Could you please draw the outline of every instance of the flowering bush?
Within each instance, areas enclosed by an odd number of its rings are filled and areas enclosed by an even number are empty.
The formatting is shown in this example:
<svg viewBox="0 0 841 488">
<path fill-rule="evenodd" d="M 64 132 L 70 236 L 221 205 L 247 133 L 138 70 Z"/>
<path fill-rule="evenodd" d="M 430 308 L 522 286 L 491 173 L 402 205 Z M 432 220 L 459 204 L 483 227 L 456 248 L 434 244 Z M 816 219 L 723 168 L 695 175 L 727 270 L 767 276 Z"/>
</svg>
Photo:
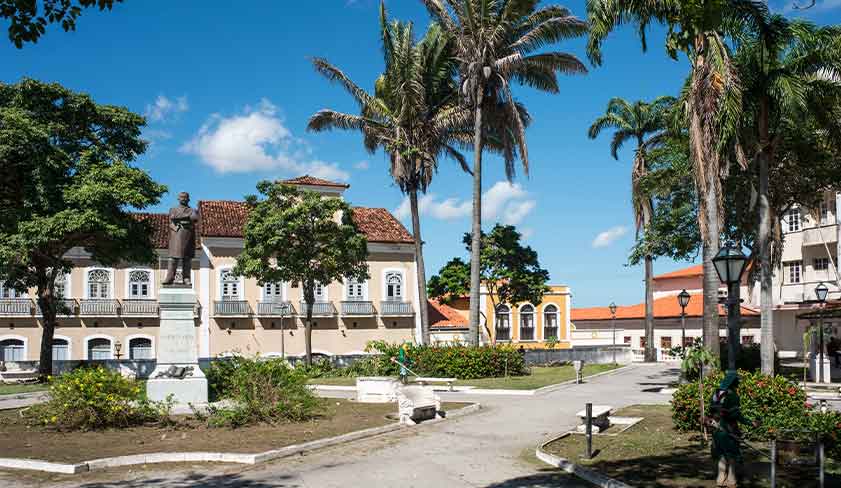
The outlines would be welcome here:
<svg viewBox="0 0 841 488">
<path fill-rule="evenodd" d="M 168 422 L 171 402 L 152 402 L 146 399 L 139 382 L 122 376 L 119 372 L 100 366 L 80 368 L 57 377 L 50 377 L 50 400 L 46 403 L 34 406 L 26 411 L 26 418 L 33 424 L 52 427 L 61 430 L 88 430 L 111 427 L 126 427 L 153 422 Z"/>
<path fill-rule="evenodd" d="M 426 376 L 453 377 L 461 379 L 469 379 L 524 375 L 528 373 L 523 357 L 515 347 L 507 345 L 479 346 L 447 345 L 449 346 L 407 344 L 405 355 L 409 368 L 417 374 Z M 379 353 L 377 369 L 381 375 L 398 375 L 399 365 L 392 363 L 389 358 L 398 357 L 402 344 L 390 344 L 384 341 L 371 341 L 365 351 Z"/>
</svg>

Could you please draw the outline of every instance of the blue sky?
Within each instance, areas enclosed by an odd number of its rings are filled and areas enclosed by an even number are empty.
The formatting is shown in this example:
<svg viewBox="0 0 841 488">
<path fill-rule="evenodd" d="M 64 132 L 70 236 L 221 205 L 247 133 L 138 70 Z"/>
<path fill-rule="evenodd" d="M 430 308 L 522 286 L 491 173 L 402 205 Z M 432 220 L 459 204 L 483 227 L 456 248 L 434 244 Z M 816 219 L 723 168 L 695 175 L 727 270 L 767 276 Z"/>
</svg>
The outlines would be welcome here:
<svg viewBox="0 0 841 488">
<path fill-rule="evenodd" d="M 239 2 L 152 2 L 128 0 L 109 13 L 84 12 L 74 34 L 52 27 L 40 42 L 17 50 L 9 42 L 0 42 L 0 81 L 14 82 L 25 76 L 51 81 L 91 94 L 97 102 L 120 105 L 147 116 L 148 125 L 143 134 L 153 144 L 137 163 L 172 190 L 156 210 L 169 208 L 177 191 L 189 191 L 195 199 L 239 199 L 252 192 L 258 179 L 293 177 L 307 172 L 352 184 L 345 196 L 355 205 L 387 208 L 398 213 L 408 228 L 409 221 L 400 210 L 404 198 L 389 178 L 384 154 L 367 155 L 357 134 L 337 133 L 310 134 L 304 130 L 309 116 L 323 107 L 352 112 L 356 108 L 343 91 L 315 74 L 308 58 L 324 57 L 344 70 L 360 85 L 369 89 L 382 68 L 378 37 L 377 0 L 321 0 L 314 2 L 243 1 Z M 631 149 L 622 152 L 619 162 L 609 157 L 608 134 L 593 142 L 586 137 L 587 126 L 601 113 L 612 96 L 643 100 L 677 92 L 688 69 L 685 61 L 674 62 L 663 53 L 661 29 L 653 27 L 645 55 L 631 29 L 620 29 L 605 43 L 604 64 L 584 76 L 561 78 L 561 92 L 555 96 L 517 87 L 517 97 L 529 107 L 534 120 L 527 134 L 532 168 L 528 178 L 520 172 L 512 184 L 506 183 L 500 159 L 485 157 L 486 226 L 496 221 L 517 224 L 550 272 L 552 282 L 571 285 L 575 307 L 642 302 L 642 267 L 626 267 L 626 257 L 634 239 L 629 193 Z M 429 276 L 452 256 L 466 256 L 460 238 L 469 228 L 471 179 L 445 159 L 424 202 L 422 221 Z M 419 0 L 391 0 L 387 2 L 391 17 L 414 21 L 420 34 L 429 20 Z M 841 22 L 841 0 L 820 0 L 805 16 L 819 23 Z M 666 272 L 687 264 L 658 259 L 654 272 Z M 581 39 L 558 46 L 582 57 L 585 40 Z M 583 0 L 561 2 L 582 18 L 585 14 Z M 771 1 L 776 10 L 791 10 L 791 4 Z"/>
</svg>

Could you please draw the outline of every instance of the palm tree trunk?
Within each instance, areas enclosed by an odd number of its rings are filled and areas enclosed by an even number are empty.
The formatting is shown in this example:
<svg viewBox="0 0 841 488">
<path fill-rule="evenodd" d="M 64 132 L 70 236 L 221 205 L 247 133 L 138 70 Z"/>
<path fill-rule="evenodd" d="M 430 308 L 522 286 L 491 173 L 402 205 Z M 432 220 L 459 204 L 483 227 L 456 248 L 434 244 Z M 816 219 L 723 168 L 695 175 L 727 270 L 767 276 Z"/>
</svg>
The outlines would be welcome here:
<svg viewBox="0 0 841 488">
<path fill-rule="evenodd" d="M 718 303 L 718 291 L 720 283 L 712 261 L 713 257 L 718 253 L 720 230 L 717 201 L 718 197 L 715 185 L 708 184 L 708 194 L 702 197 L 707 200 L 705 214 L 701 217 L 705 219 L 707 232 L 703 239 L 703 316 L 703 337 L 704 345 L 715 358 L 720 357 L 719 320 Z M 711 176 L 718 178 L 718 174 Z"/>
<path fill-rule="evenodd" d="M 656 350 L 654 342 L 654 313 L 653 304 L 654 300 L 653 295 L 653 257 L 648 253 L 645 258 L 645 333 L 646 337 L 645 358 L 645 362 L 657 362 Z M 643 227 L 647 231 L 652 219 L 652 212 L 650 200 L 646 197 L 646 201 L 643 205 Z"/>
<path fill-rule="evenodd" d="M 472 232 L 471 249 L 470 293 L 469 310 L 469 328 L 470 342 L 474 345 L 479 345 L 479 339 L 480 331 L 479 327 L 480 289 L 481 217 L 481 208 L 482 186 L 481 171 L 483 144 L 482 129 L 482 116 L 483 88 L 482 83 L 477 83 L 474 114 L 474 149 L 473 182 Z"/>
<path fill-rule="evenodd" d="M 421 230 L 420 226 L 417 188 L 410 188 L 409 194 L 412 223 L 413 236 L 415 244 L 415 255 L 417 267 L 417 282 L 419 301 L 418 305 L 421 322 L 421 340 L 422 344 L 430 344 L 430 335 L 428 319 L 427 294 L 425 274 L 425 267 L 423 255 L 423 242 L 421 236 Z"/>
<path fill-rule="evenodd" d="M 759 156 L 759 224 L 758 241 L 760 276 L 761 347 L 761 369 L 764 374 L 774 375 L 774 334 L 772 292 L 773 294 L 770 240 L 771 214 L 769 200 L 769 162 L 771 155 L 769 151 L 768 102 L 767 97 L 763 97 L 760 103 L 759 126 L 760 151 Z"/>
</svg>

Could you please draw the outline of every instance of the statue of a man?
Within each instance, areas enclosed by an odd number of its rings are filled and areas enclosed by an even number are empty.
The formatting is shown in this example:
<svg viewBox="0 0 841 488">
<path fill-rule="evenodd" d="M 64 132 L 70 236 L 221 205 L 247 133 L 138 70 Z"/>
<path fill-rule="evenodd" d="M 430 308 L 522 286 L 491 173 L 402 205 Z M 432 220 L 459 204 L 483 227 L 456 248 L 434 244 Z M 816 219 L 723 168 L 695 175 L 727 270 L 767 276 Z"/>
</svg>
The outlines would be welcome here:
<svg viewBox="0 0 841 488">
<path fill-rule="evenodd" d="M 180 262 L 182 273 L 182 284 L 191 285 L 190 272 L 192 259 L 195 255 L 195 224 L 198 220 L 198 214 L 196 210 L 189 207 L 189 195 L 186 191 L 178 194 L 179 206 L 171 208 L 169 212 L 170 225 L 169 248 L 169 260 L 167 272 L 163 284 L 168 285 L 174 282 L 176 271 Z"/>
</svg>

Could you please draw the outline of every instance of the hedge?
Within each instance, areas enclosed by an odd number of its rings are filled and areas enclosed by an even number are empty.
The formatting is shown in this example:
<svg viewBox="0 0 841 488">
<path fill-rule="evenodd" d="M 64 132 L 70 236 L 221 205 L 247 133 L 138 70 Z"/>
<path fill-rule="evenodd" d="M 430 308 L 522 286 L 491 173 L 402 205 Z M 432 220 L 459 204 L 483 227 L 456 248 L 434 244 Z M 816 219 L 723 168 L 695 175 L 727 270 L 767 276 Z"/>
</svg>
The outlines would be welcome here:
<svg viewBox="0 0 841 488">
<path fill-rule="evenodd" d="M 399 375 L 400 366 L 390 361 L 392 357 L 398 358 L 401 346 L 406 348 L 405 356 L 409 369 L 421 376 L 452 377 L 460 379 L 470 379 L 527 375 L 528 371 L 521 353 L 511 345 L 479 346 L 451 345 L 443 346 L 435 345 L 391 344 L 384 341 L 371 341 L 366 348 L 366 351 L 380 354 L 376 358 L 378 375 Z"/>
</svg>

